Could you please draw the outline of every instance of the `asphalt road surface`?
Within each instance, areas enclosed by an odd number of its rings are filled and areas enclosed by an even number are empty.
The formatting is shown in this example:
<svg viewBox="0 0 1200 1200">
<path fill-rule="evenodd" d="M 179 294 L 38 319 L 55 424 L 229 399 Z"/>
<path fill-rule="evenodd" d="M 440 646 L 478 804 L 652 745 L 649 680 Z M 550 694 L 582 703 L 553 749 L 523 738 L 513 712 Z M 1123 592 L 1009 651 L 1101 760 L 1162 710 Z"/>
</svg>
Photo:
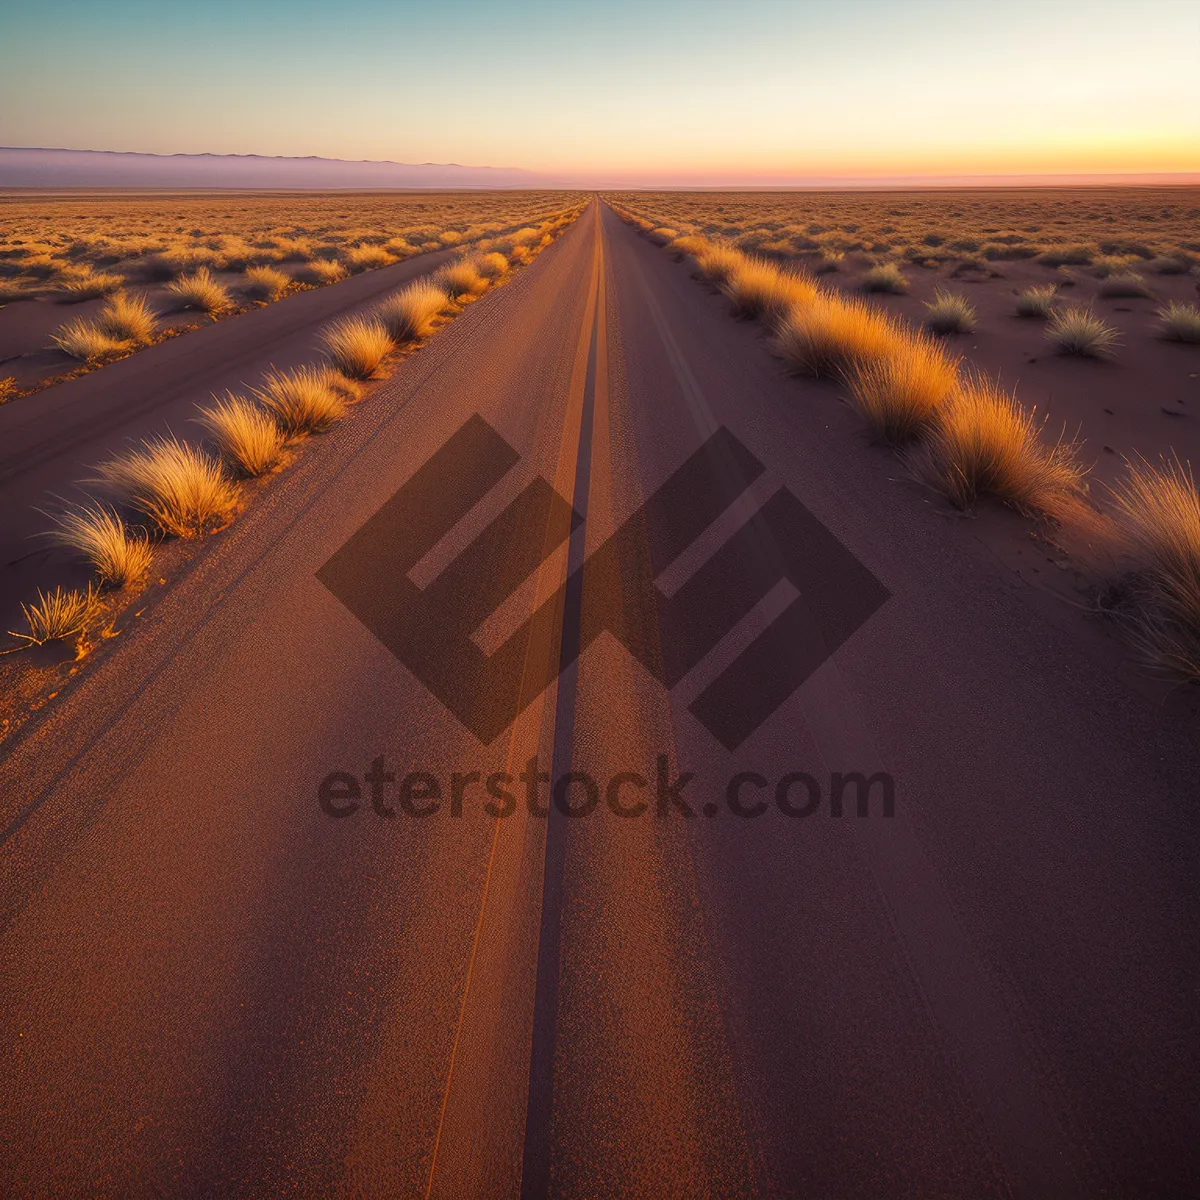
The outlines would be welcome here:
<svg viewBox="0 0 1200 1200">
<path fill-rule="evenodd" d="M 1198 1192 L 1197 734 L 1186 719 L 1131 687 L 1107 635 L 1040 597 L 992 554 L 967 521 L 944 517 L 824 388 L 785 376 L 756 331 L 598 202 L 530 268 L 465 311 L 213 541 L 108 654 L 9 746 L 0 795 L 0 967 L 4 1061 L 1 1191 L 13 1196 L 757 1197 L 1187 1196 Z M 852 788 L 834 817 L 834 772 L 892 778 L 893 816 L 878 778 L 862 817 Z M 28 455 L 50 454 L 55 427 L 27 426 Z"/>
</svg>

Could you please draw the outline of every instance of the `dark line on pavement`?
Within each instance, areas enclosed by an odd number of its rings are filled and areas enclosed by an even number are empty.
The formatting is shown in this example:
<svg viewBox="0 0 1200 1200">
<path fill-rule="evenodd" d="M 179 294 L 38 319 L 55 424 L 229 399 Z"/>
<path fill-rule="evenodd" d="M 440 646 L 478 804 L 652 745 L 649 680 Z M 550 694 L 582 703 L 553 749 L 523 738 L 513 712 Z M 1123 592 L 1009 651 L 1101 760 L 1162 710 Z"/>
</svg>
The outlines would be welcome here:
<svg viewBox="0 0 1200 1200">
<path fill-rule="evenodd" d="M 551 795 L 548 805 L 541 911 L 521 1189 L 522 1200 L 542 1200 L 549 1195 L 553 1104 L 553 1072 L 557 1030 L 561 915 L 566 848 L 567 818 L 556 809 Z M 551 776 L 551 783 L 571 771 L 581 629 L 582 587 L 586 536 L 598 343 L 603 306 L 597 301 L 587 363 L 572 506 L 582 519 L 569 540 Z M 597 275 L 597 290 L 602 286 L 602 266 Z"/>
</svg>

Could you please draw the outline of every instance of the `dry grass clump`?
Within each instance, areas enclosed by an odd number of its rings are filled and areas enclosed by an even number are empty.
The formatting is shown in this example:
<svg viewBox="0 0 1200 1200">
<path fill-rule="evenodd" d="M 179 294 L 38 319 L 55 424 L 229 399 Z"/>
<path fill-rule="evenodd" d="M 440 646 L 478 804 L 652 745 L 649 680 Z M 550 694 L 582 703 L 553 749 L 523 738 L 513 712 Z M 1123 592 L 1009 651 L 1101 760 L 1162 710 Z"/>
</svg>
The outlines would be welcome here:
<svg viewBox="0 0 1200 1200">
<path fill-rule="evenodd" d="M 103 334 L 115 341 L 131 342 L 136 345 L 145 345 L 152 341 L 157 330 L 158 319 L 145 298 L 132 296 L 122 291 L 112 296 L 98 312 L 95 322 L 96 328 Z"/>
<path fill-rule="evenodd" d="M 244 276 L 244 289 L 249 296 L 256 299 L 271 301 L 279 299 L 292 281 L 287 274 L 269 266 L 256 266 L 246 269 Z"/>
<path fill-rule="evenodd" d="M 113 338 L 103 332 L 94 324 L 82 319 L 77 319 L 60 327 L 51 337 L 52 344 L 71 357 L 90 364 L 125 353 L 133 347 L 130 342 Z"/>
<path fill-rule="evenodd" d="M 891 316 L 860 300 L 832 295 L 821 295 L 817 302 L 793 306 L 780 318 L 777 328 L 777 349 L 794 369 L 820 376 L 833 375 L 853 362 L 859 363 L 883 357 L 890 353 L 905 336 Z"/>
<path fill-rule="evenodd" d="M 347 268 L 353 273 L 358 273 L 365 270 L 374 269 L 392 264 L 395 260 L 393 256 L 381 246 L 375 245 L 362 245 L 347 248 L 343 253 L 343 260 Z"/>
<path fill-rule="evenodd" d="M 245 476 L 256 477 L 267 473 L 279 463 L 283 454 L 284 434 L 276 420 L 261 405 L 229 391 L 224 398 L 215 398 L 211 405 L 201 408 L 199 420 L 212 435 L 224 460 Z"/>
<path fill-rule="evenodd" d="M 732 273 L 739 269 L 745 260 L 745 256 L 733 247 L 719 243 L 707 243 L 704 248 L 694 251 L 698 268 L 702 276 L 719 285 L 724 283 Z"/>
<path fill-rule="evenodd" d="M 176 296 L 182 308 L 194 308 L 207 313 L 216 314 L 226 311 L 233 306 L 233 301 L 227 288 L 213 276 L 207 267 L 202 267 L 190 276 L 183 276 L 167 285 L 167 290 Z"/>
<path fill-rule="evenodd" d="M 845 383 L 854 403 L 881 439 L 892 444 L 903 444 L 919 436 L 929 425 L 958 382 L 958 362 L 939 345 L 924 337 L 898 336 L 886 355 L 866 357 L 849 363 L 844 370 Z"/>
<path fill-rule="evenodd" d="M 817 284 L 808 275 L 797 271 L 786 271 L 763 259 L 743 256 L 739 263 L 729 271 L 721 285 L 723 290 L 732 300 L 735 313 L 746 318 L 760 317 L 770 320 L 778 318 L 790 305 L 812 303 L 818 296 Z"/>
<path fill-rule="evenodd" d="M 31 644 L 40 646 L 52 641 L 64 640 L 84 631 L 98 609 L 98 599 L 90 585 L 86 592 L 75 590 L 67 591 L 60 586 L 50 593 L 38 592 L 38 599 L 32 604 L 21 604 L 29 632 L 9 631 L 11 635 Z"/>
<path fill-rule="evenodd" d="M 306 282 L 322 285 L 336 282 L 344 278 L 347 273 L 346 268 L 338 261 L 327 259 L 316 259 L 304 265 L 298 273 L 298 277 Z"/>
<path fill-rule="evenodd" d="M 343 319 L 326 328 L 321 335 L 327 355 L 340 372 L 351 379 L 364 380 L 375 377 L 385 358 L 395 349 L 395 344 L 384 325 L 376 319 L 361 316 Z"/>
<path fill-rule="evenodd" d="M 169 436 L 143 440 L 140 449 L 131 450 L 99 466 L 100 479 L 123 496 L 129 504 L 146 514 L 166 533 L 186 539 L 195 538 L 224 527 L 233 517 L 237 500 L 236 489 L 217 461 L 195 447 Z"/>
<path fill-rule="evenodd" d="M 1118 343 L 1118 331 L 1106 324 L 1087 308 L 1062 308 L 1054 311 L 1047 326 L 1045 335 L 1061 353 L 1090 357 L 1103 357 L 1111 354 Z"/>
<path fill-rule="evenodd" d="M 1042 265 L 1055 267 L 1073 265 L 1085 265 L 1091 263 L 1096 254 L 1093 247 L 1085 245 L 1064 245 L 1050 248 L 1037 256 L 1034 261 Z"/>
<path fill-rule="evenodd" d="M 487 288 L 487 281 L 480 273 L 472 260 L 464 259 L 440 269 L 434 276 L 434 281 L 453 299 L 458 299 L 464 296 L 478 294 Z"/>
<path fill-rule="evenodd" d="M 1146 268 L 1157 274 L 1164 275 L 1184 275 L 1190 273 L 1192 264 L 1188 257 L 1181 254 L 1158 256 L 1145 263 Z"/>
<path fill-rule="evenodd" d="M 57 528 L 52 535 L 56 541 L 83 553 L 93 565 L 102 581 L 119 588 L 139 580 L 149 569 L 152 553 L 149 538 L 142 531 L 130 532 L 115 509 L 99 504 L 75 506 L 55 516 Z"/>
<path fill-rule="evenodd" d="M 255 390 L 256 397 L 272 415 L 280 431 L 289 440 L 324 431 L 347 414 L 343 393 L 333 386 L 328 369 L 304 365 L 289 372 L 269 372 L 265 377 L 263 387 Z"/>
<path fill-rule="evenodd" d="M 425 336 L 431 332 L 434 319 L 451 302 L 448 293 L 433 283 L 426 281 L 416 281 L 384 300 L 376 310 L 377 317 L 394 341 L 399 345 Z"/>
<path fill-rule="evenodd" d="M 1161 336 L 1168 340 L 1196 344 L 1200 344 L 1200 309 L 1191 304 L 1173 302 L 1158 310 L 1159 325 Z"/>
<path fill-rule="evenodd" d="M 898 264 L 894 261 L 874 266 L 864 275 L 863 288 L 869 292 L 901 294 L 907 291 L 909 285 Z"/>
<path fill-rule="evenodd" d="M 489 280 L 495 280 L 501 277 L 509 270 L 510 264 L 505 255 L 497 252 L 492 252 L 481 255 L 475 259 L 476 268 L 483 277 Z"/>
<path fill-rule="evenodd" d="M 96 273 L 86 268 L 62 279 L 61 285 L 64 299 L 71 302 L 83 301 L 109 295 L 122 289 L 126 283 L 125 276 L 114 273 Z"/>
<path fill-rule="evenodd" d="M 972 331 L 976 324 L 976 309 L 964 295 L 947 291 L 939 288 L 935 292 L 933 300 L 925 304 L 928 313 L 926 324 L 935 332 L 940 334 L 963 333 Z"/>
<path fill-rule="evenodd" d="M 1116 523 L 1123 553 L 1131 568 L 1133 590 L 1140 604 L 1132 619 L 1135 644 L 1149 663 L 1192 681 L 1200 680 L 1200 498 L 1191 467 L 1177 458 L 1163 459 L 1155 466 L 1144 460 L 1129 463 L 1126 477 L 1113 488 Z"/>
<path fill-rule="evenodd" d="M 1113 273 L 1103 279 L 1098 289 L 1099 295 L 1108 298 L 1122 298 L 1147 297 L 1151 295 L 1143 277 L 1136 272 L 1126 270 Z"/>
<path fill-rule="evenodd" d="M 964 379 L 938 410 L 927 440 L 912 460 L 920 474 L 945 494 L 955 507 L 966 510 L 986 495 L 1029 515 L 1040 512 L 1052 515 L 1082 490 L 1082 472 L 1076 461 L 1076 446 L 1061 441 L 1050 445 L 1041 438 L 1043 424 L 996 384 L 976 375 Z"/>
<path fill-rule="evenodd" d="M 1054 310 L 1057 299 L 1057 289 L 1055 284 L 1028 287 L 1018 294 L 1016 301 L 1016 312 L 1018 316 L 1028 318 L 1047 318 Z"/>
</svg>

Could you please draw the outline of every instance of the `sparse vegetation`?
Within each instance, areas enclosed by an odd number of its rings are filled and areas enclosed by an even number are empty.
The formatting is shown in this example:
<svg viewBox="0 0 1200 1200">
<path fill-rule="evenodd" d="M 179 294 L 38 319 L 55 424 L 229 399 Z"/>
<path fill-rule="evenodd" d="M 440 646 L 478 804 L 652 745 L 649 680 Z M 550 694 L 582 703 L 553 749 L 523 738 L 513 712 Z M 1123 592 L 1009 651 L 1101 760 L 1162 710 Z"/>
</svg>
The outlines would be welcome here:
<svg viewBox="0 0 1200 1200">
<path fill-rule="evenodd" d="M 1196 305 L 1173 302 L 1158 310 L 1159 326 L 1162 337 L 1168 340 L 1196 344 L 1200 344 L 1200 310 Z"/>
<path fill-rule="evenodd" d="M 231 392 L 223 398 L 214 398 L 212 404 L 201 408 L 199 420 L 212 435 L 224 460 L 237 472 L 252 477 L 263 475 L 274 468 L 281 461 L 285 436 L 274 416 L 256 402 Z"/>
<path fill-rule="evenodd" d="M 1054 513 L 1081 490 L 1082 478 L 1073 443 L 1046 443 L 1034 413 L 1022 407 L 1012 395 L 979 376 L 967 376 L 939 409 L 928 440 L 913 458 L 918 471 L 960 509 L 969 509 L 981 497 L 990 496 L 1025 513 Z"/>
<path fill-rule="evenodd" d="M 267 266 L 249 267 L 245 273 L 244 289 L 247 295 L 255 299 L 270 301 L 278 300 L 291 284 L 291 278 L 283 272 Z"/>
<path fill-rule="evenodd" d="M 1052 314 L 1046 330 L 1046 336 L 1061 353 L 1090 357 L 1104 357 L 1112 354 L 1118 343 L 1117 331 L 1106 324 L 1087 308 L 1057 308 Z"/>
<path fill-rule="evenodd" d="M 167 290 L 177 297 L 181 306 L 185 308 L 194 308 L 210 314 L 218 314 L 227 310 L 233 306 L 233 301 L 227 288 L 215 278 L 207 267 L 202 267 L 190 276 L 183 276 L 167 285 Z"/>
<path fill-rule="evenodd" d="M 130 295 L 120 291 L 108 299 L 97 315 L 95 325 L 99 332 L 117 342 L 127 342 L 136 345 L 150 344 L 157 332 L 158 318 L 144 297 Z"/>
<path fill-rule="evenodd" d="M 1135 271 L 1124 270 L 1108 275 L 1101 283 L 1098 290 L 1100 295 L 1107 298 L 1123 298 L 1146 297 L 1151 295 L 1143 277 Z"/>
<path fill-rule="evenodd" d="M 255 389 L 255 395 L 273 417 L 281 433 L 289 440 L 321 432 L 346 415 L 344 395 L 332 385 L 330 373 L 325 368 L 306 366 L 287 372 L 269 372 L 260 389 Z"/>
<path fill-rule="evenodd" d="M 222 528 L 233 518 L 237 500 L 236 490 L 218 461 L 198 449 L 171 436 L 144 439 L 139 449 L 131 450 L 100 466 L 100 479 L 134 507 L 146 514 L 167 534 L 187 539 L 195 538 Z"/>
<path fill-rule="evenodd" d="M 465 296 L 478 294 L 487 288 L 487 281 L 480 273 L 475 263 L 467 258 L 440 269 L 434 276 L 434 282 L 440 287 L 453 299 L 459 299 Z"/>
<path fill-rule="evenodd" d="M 399 345 L 426 336 L 432 329 L 433 320 L 450 304 L 449 294 L 433 283 L 421 280 L 411 284 L 384 300 L 376 310 L 377 317 L 393 340 Z"/>
<path fill-rule="evenodd" d="M 793 306 L 778 321 L 777 346 L 784 359 L 796 370 L 820 376 L 834 375 L 853 363 L 864 363 L 884 357 L 895 348 L 899 337 L 897 326 L 887 314 L 858 299 L 825 294 L 817 304 Z"/>
<path fill-rule="evenodd" d="M 101 580 L 119 589 L 142 578 L 149 568 L 152 552 L 148 537 L 142 531 L 130 531 L 115 510 L 102 504 L 72 506 L 55 516 L 57 528 L 53 534 L 55 540 L 84 554 L 95 568 Z"/>
<path fill-rule="evenodd" d="M 316 259 L 306 264 L 298 274 L 298 278 L 306 282 L 323 285 L 335 282 L 346 277 L 346 269 L 338 260 Z"/>
<path fill-rule="evenodd" d="M 940 334 L 963 333 L 973 331 L 976 323 L 976 310 L 967 298 L 960 294 L 938 289 L 932 301 L 926 303 L 927 315 L 926 322 L 930 329 Z"/>
<path fill-rule="evenodd" d="M 114 273 L 97 273 L 86 268 L 77 270 L 76 274 L 62 279 L 61 284 L 64 301 L 77 302 L 109 295 L 122 289 L 126 284 L 125 276 Z"/>
<path fill-rule="evenodd" d="M 1053 284 L 1028 287 L 1019 293 L 1016 300 L 1016 312 L 1018 316 L 1029 318 L 1048 318 L 1054 310 L 1057 300 L 1057 287 Z"/>
<path fill-rule="evenodd" d="M 869 292 L 901 294 L 907 291 L 909 285 L 898 264 L 893 261 L 874 266 L 865 274 L 863 282 L 864 289 Z"/>
<path fill-rule="evenodd" d="M 27 624 L 27 631 L 9 631 L 11 635 L 31 645 L 43 645 L 53 641 L 63 640 L 84 632 L 97 610 L 97 598 L 91 586 L 85 591 L 67 590 L 59 586 L 53 592 L 45 593 L 39 590 L 35 603 L 20 605 Z"/>
<path fill-rule="evenodd" d="M 1135 644 L 1148 663 L 1185 679 L 1200 680 L 1200 497 L 1190 465 L 1173 456 L 1152 464 L 1142 459 L 1129 463 L 1125 477 L 1113 489 L 1116 522 L 1136 604 L 1131 620 Z"/>
<path fill-rule="evenodd" d="M 102 332 L 91 322 L 82 319 L 78 319 L 61 326 L 51 337 L 52 344 L 71 357 L 87 363 L 97 362 L 120 355 L 133 348 L 130 342 L 115 339 Z"/>
<path fill-rule="evenodd" d="M 325 351 L 336 368 L 351 379 L 365 380 L 375 377 L 384 360 L 396 347 L 385 326 L 379 320 L 368 317 L 353 317 L 341 320 L 328 327 L 322 334 Z"/>
<path fill-rule="evenodd" d="M 758 317 L 775 320 L 791 305 L 809 303 L 816 298 L 818 290 L 815 281 L 805 274 L 781 270 L 773 264 L 754 257 L 740 256 L 742 260 L 727 273 L 721 286 L 733 302 L 734 310 L 738 315 L 749 318 Z"/>
<path fill-rule="evenodd" d="M 957 361 L 928 339 L 912 336 L 898 336 L 886 354 L 857 359 L 848 364 L 844 372 L 846 386 L 854 403 L 882 440 L 895 444 L 907 443 L 925 432 L 957 382 Z"/>
</svg>

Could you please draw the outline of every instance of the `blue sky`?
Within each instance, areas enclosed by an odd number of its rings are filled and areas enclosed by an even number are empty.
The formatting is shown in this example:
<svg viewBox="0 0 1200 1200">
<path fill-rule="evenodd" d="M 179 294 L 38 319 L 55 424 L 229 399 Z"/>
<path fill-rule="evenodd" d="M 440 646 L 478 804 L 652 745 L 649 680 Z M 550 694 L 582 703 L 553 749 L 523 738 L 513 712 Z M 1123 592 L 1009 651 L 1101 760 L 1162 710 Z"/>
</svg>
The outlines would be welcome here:
<svg viewBox="0 0 1200 1200">
<path fill-rule="evenodd" d="M 736 176 L 1121 170 L 1200 170 L 1200 4 L 1192 0 L 835 0 L 690 0 L 611 0 L 604 4 L 443 0 L 437 3 L 289 0 L 0 0 L 0 144 L 172 152 L 255 153 L 470 163 L 572 172 L 730 172 Z"/>
</svg>

